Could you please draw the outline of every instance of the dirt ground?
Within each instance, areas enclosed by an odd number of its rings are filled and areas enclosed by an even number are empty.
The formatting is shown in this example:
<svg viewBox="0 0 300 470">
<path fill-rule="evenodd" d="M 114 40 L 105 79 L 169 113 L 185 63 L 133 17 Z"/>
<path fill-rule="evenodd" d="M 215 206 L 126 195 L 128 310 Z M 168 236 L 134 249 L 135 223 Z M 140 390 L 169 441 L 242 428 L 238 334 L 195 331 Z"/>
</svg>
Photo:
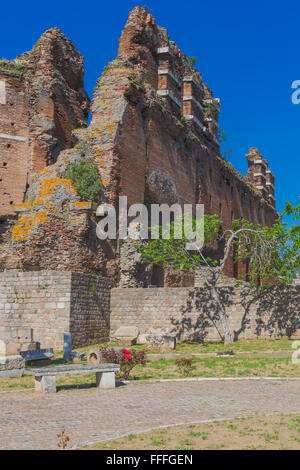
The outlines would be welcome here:
<svg viewBox="0 0 300 470">
<path fill-rule="evenodd" d="M 131 434 L 126 437 L 120 439 L 85 447 L 90 450 L 100 450 L 104 449 L 115 450 L 219 450 L 300 450 L 300 414 L 292 415 L 275 414 L 277 415 L 259 417 L 245 418 L 240 418 L 224 421 L 217 421 L 209 423 L 202 423 L 194 425 L 176 426 L 152 431 L 147 433 L 139 434 Z"/>
</svg>

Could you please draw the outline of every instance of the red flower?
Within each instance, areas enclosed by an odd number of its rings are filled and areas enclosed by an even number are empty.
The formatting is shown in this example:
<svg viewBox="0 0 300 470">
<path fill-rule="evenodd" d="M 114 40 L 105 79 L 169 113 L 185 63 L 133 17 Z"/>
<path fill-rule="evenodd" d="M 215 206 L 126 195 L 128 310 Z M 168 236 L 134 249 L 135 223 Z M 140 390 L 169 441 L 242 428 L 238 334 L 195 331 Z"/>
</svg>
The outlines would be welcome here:
<svg viewBox="0 0 300 470">
<path fill-rule="evenodd" d="M 130 355 L 130 351 L 128 351 L 128 350 L 124 348 L 125 349 L 122 349 L 121 353 L 124 355 Z"/>
<path fill-rule="evenodd" d="M 125 354 L 124 359 L 127 360 L 131 359 L 131 355 L 129 354 L 127 355 L 126 356 Z"/>
</svg>

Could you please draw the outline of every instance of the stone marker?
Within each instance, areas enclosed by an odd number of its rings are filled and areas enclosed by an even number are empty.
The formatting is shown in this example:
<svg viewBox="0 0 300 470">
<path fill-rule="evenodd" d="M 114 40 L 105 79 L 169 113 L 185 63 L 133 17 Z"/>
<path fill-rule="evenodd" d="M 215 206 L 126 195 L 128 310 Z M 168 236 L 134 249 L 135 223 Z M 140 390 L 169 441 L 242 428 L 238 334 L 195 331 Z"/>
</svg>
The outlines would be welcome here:
<svg viewBox="0 0 300 470">
<path fill-rule="evenodd" d="M 63 355 L 63 359 L 67 361 L 69 361 L 71 352 L 72 352 L 72 334 L 69 332 L 65 332 L 64 334 L 64 338 Z"/>
<path fill-rule="evenodd" d="M 139 330 L 137 327 L 133 326 L 120 326 L 116 331 L 113 336 L 113 337 L 117 339 L 118 342 L 122 343 L 122 345 L 135 345 L 137 341 L 137 339 L 139 335 Z"/>
</svg>

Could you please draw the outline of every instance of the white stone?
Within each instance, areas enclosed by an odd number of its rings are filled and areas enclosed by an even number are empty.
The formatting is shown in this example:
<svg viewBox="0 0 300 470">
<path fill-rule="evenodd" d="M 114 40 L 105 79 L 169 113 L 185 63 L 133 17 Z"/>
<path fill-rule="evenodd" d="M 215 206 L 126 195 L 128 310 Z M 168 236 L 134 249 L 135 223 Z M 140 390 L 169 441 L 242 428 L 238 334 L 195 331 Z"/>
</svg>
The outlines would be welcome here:
<svg viewBox="0 0 300 470">
<path fill-rule="evenodd" d="M 8 139 L 12 140 L 21 141 L 26 141 L 29 140 L 25 137 L 21 136 L 15 136 L 13 135 L 0 133 L 0 138 Z"/>
<path fill-rule="evenodd" d="M 0 104 L 6 104 L 6 94 L 5 81 L 0 81 Z"/>
</svg>

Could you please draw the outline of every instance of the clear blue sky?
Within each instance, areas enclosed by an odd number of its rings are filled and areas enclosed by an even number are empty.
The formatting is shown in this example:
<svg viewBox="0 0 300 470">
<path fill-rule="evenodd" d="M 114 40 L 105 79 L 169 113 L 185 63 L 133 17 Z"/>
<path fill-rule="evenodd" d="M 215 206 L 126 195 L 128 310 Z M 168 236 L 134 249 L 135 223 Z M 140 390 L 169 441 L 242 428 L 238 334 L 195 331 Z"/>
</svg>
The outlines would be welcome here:
<svg viewBox="0 0 300 470">
<path fill-rule="evenodd" d="M 256 146 L 268 162 L 276 177 L 276 188 L 277 210 L 281 211 L 286 200 L 297 203 L 299 194 L 300 152 L 299 126 L 300 120 L 300 105 L 293 105 L 291 99 L 291 83 L 295 80 L 300 80 L 299 51 L 300 3 L 295 1 L 284 2 L 258 1 L 229 1 L 219 0 L 209 1 L 147 0 L 147 5 L 153 12 L 158 24 L 167 28 L 170 36 L 186 55 L 198 57 L 197 68 L 202 74 L 204 80 L 222 102 L 220 124 L 227 134 L 227 140 L 222 146 L 223 150 L 234 148 L 230 158 L 231 163 L 243 174 L 247 169 L 245 155 L 249 147 Z M 85 86 L 91 97 L 96 81 L 107 62 L 115 58 L 118 47 L 118 40 L 130 10 L 139 3 L 135 1 L 73 1 L 66 0 L 46 2 L 30 1 L 3 2 L 1 6 L 0 31 L 1 56 L 11 59 L 18 54 L 30 49 L 44 31 L 55 26 L 60 28 L 75 44 L 85 58 Z"/>
</svg>

